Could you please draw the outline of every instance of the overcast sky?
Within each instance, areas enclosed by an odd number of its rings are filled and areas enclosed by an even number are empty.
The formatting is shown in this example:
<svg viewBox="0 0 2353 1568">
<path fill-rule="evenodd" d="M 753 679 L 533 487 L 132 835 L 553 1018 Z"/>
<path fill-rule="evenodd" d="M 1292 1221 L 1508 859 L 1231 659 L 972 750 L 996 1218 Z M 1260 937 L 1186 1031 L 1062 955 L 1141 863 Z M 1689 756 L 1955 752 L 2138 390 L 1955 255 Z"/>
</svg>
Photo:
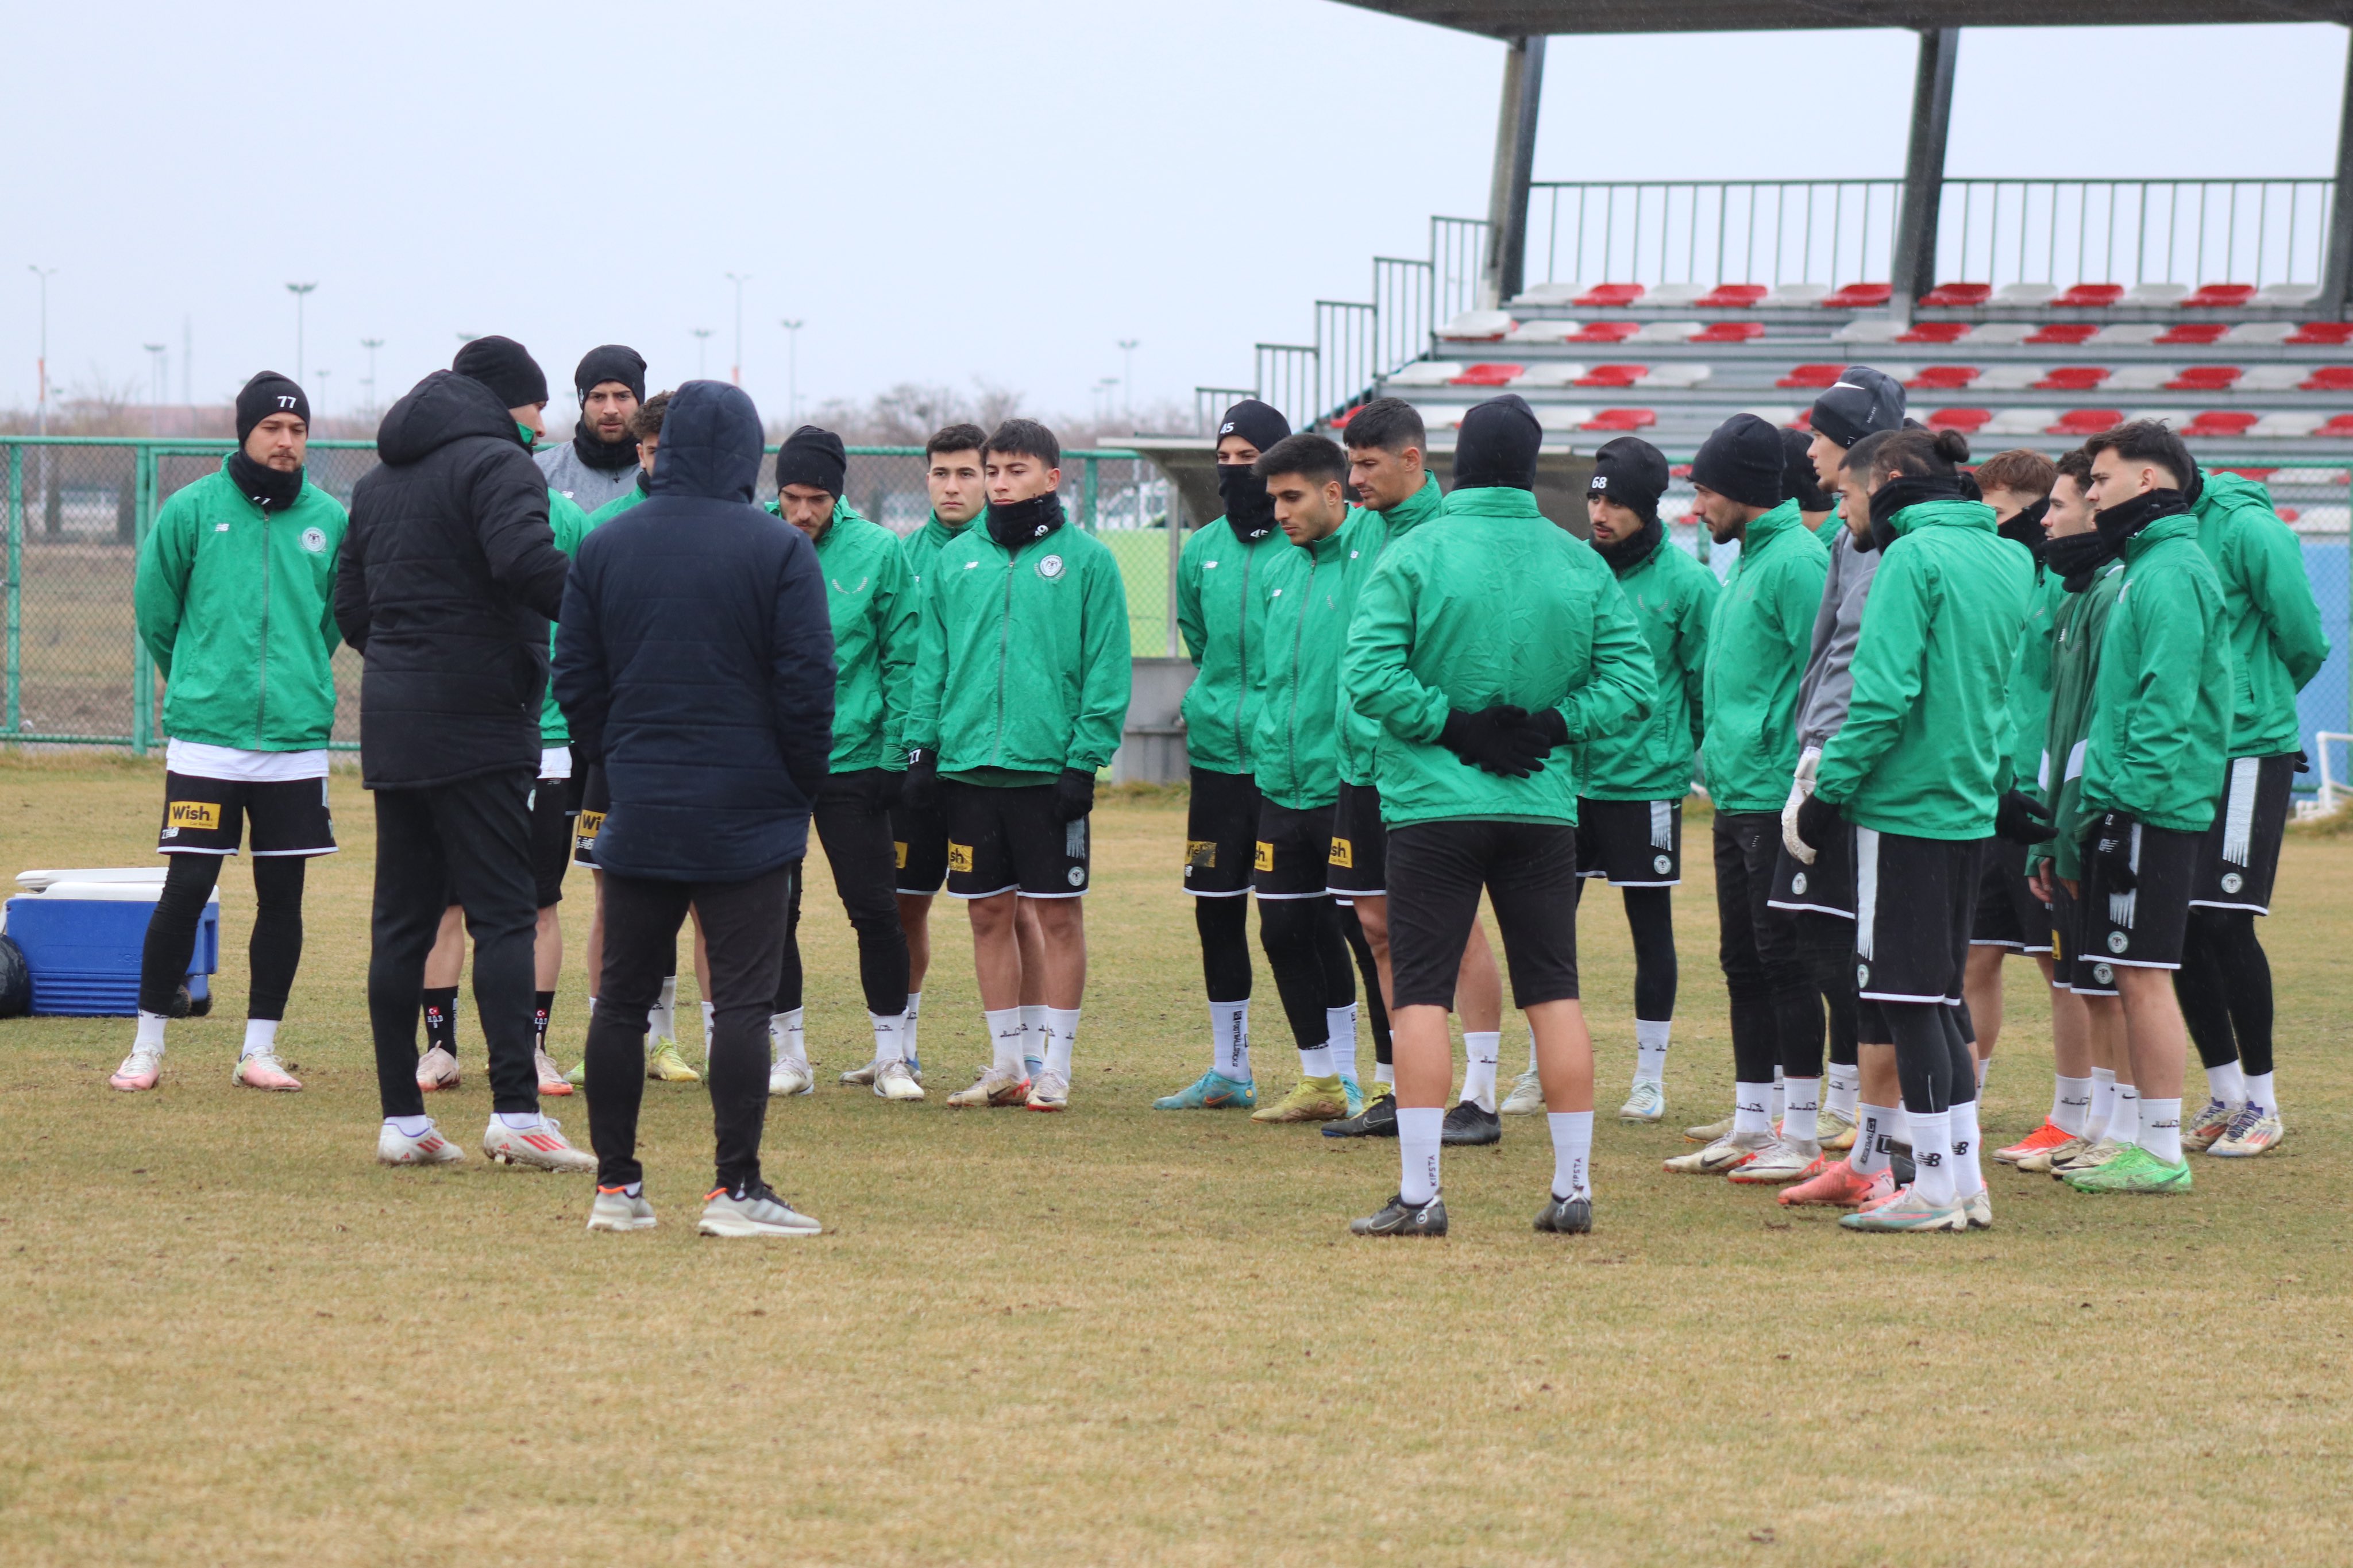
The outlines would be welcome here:
<svg viewBox="0 0 2353 1568">
<path fill-rule="evenodd" d="M 622 340 L 646 353 L 657 385 L 692 377 L 705 326 L 708 374 L 724 375 L 734 353 L 731 270 L 744 272 L 743 374 L 766 414 L 784 413 L 787 316 L 801 319 L 798 380 L 804 404 L 912 381 L 1011 385 L 1041 407 L 1082 412 L 1131 336 L 1139 404 L 1249 379 L 1252 342 L 1312 337 L 1314 298 L 1365 299 L 1372 254 L 1422 255 L 1430 213 L 1483 216 L 1502 46 L 1321 0 L 857 5 L 515 5 L 406 0 L 401 5 L 236 11 L 176 4 L 29 6 L 11 16 L 0 81 L 22 155 L 0 197 L 0 407 L 34 403 L 37 314 L 31 263 L 48 267 L 52 384 L 147 385 L 147 342 L 168 343 L 176 401 L 185 321 L 198 400 L 221 400 L 254 368 L 295 369 L 295 308 L 285 283 L 311 280 L 306 351 L 315 398 L 335 412 L 360 402 L 370 336 L 385 401 L 454 353 L 459 331 L 510 333 L 535 351 L 560 390 L 583 349 Z M 2272 26 L 1965 34 L 1949 164 L 1954 174 L 2325 175 L 2332 169 L 2347 41 L 2335 26 Z M 1901 173 L 1915 45 L 1909 33 L 1861 31 L 1556 39 L 1551 47 L 1536 177 L 1877 176 Z"/>
</svg>

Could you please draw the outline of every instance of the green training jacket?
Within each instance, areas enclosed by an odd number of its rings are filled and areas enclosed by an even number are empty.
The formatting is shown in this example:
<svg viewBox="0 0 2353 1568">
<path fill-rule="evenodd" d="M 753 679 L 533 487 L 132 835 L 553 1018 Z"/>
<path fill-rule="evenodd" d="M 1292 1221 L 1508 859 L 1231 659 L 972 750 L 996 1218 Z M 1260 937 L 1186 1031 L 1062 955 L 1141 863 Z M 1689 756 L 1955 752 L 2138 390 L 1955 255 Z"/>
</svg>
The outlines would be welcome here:
<svg viewBox="0 0 2353 1568">
<path fill-rule="evenodd" d="M 169 737 L 250 752 L 311 751 L 327 744 L 336 713 L 331 656 L 341 640 L 332 612 L 332 586 L 348 517 L 324 490 L 306 481 L 292 507 L 267 515 L 227 477 L 226 458 L 220 469 L 178 490 L 167 501 L 139 551 L 133 586 L 137 631 L 166 683 L 163 724 Z"/>
<path fill-rule="evenodd" d="M 1108 763 L 1120 742 L 1132 687 L 1127 602 L 1116 560 L 1103 543 L 1067 524 L 1009 552 L 978 525 L 941 547 L 923 592 L 918 652 L 904 740 L 908 747 L 936 751 L 940 773 L 993 785 L 1042 783 L 1067 767 L 1093 772 Z"/>
<path fill-rule="evenodd" d="M 2181 833 L 2202 833 L 2211 826 L 2228 757 L 2235 679 L 2221 591 L 2213 566 L 2197 544 L 2199 523 L 2194 515 L 2178 514 L 2149 523 L 2123 544 L 2125 569 L 2103 635 L 2085 742 L 2081 803 L 2086 819 L 2114 809 L 2146 824 Z"/>
<path fill-rule="evenodd" d="M 900 538 L 839 498 L 830 521 L 815 547 L 826 584 L 838 672 L 830 772 L 844 773 L 877 768 L 903 772 L 906 755 L 900 736 L 905 723 L 920 623 L 920 601 Z M 768 510 L 781 518 L 781 505 L 771 501 Z"/>
<path fill-rule="evenodd" d="M 2029 871 L 2042 862 L 2053 862 L 2055 874 L 2071 881 L 2082 879 L 2081 840 L 2090 826 L 2081 801 L 2081 784 L 2091 703 L 2099 667 L 2101 638 L 2122 582 L 2123 562 L 2112 561 L 2100 568 L 2084 592 L 2067 595 L 2054 616 L 2051 643 L 2051 695 L 2046 727 L 2033 776 L 2036 795 L 2050 810 L 2056 837 L 2029 847 Z"/>
<path fill-rule="evenodd" d="M 963 537 L 974 524 L 951 525 L 940 521 L 935 512 L 929 515 L 925 522 L 902 541 L 902 551 L 911 583 L 920 598 L 925 575 L 943 547 Z"/>
<path fill-rule="evenodd" d="M 1951 499 L 1904 508 L 1890 520 L 1898 537 L 1886 546 L 1865 603 L 1852 664 L 1852 691 L 1845 722 L 1825 746 L 1817 769 L 1816 792 L 1859 826 L 1934 840 L 1975 840 L 1991 836 L 1998 797 L 2010 780 L 2010 717 L 2004 689 L 2016 652 L 2034 564 L 2025 546 L 1999 536 L 1991 506 Z"/>
<path fill-rule="evenodd" d="M 2047 724 L 2052 681 L 2052 630 L 2054 616 L 2069 597 L 2058 574 L 2035 567 L 2022 616 L 2022 624 L 2007 679 L 2007 710 L 2002 750 L 2008 767 L 2002 785 L 2031 789 L 2037 776 Z"/>
<path fill-rule="evenodd" d="M 1506 488 L 1458 489 L 1446 498 L 1440 524 L 1390 543 L 1355 607 L 1340 677 L 1356 710 L 1383 727 L 1374 762 L 1384 821 L 1394 827 L 1440 820 L 1514 820 L 1573 826 L 1577 820 L 1578 747 L 1626 732 L 1648 715 L 1654 688 L 1650 649 L 1609 569 L 1588 546 L 1543 517 L 1529 491 Z M 1543 770 L 1525 779 L 1506 779 L 1465 763 L 1437 742 L 1450 709 L 1474 711 L 1502 703 L 1561 711 L 1568 742 L 1552 752 Z"/>
<path fill-rule="evenodd" d="M 575 557 L 581 542 L 607 512 L 602 508 L 594 519 L 572 500 L 551 487 L 548 491 L 551 528 L 556 546 L 567 558 Z M 567 745 L 569 741 L 568 722 L 555 699 L 552 679 L 543 695 L 541 730 L 543 748 Z M 549 658 L 554 658 L 557 625 L 550 621 Z"/>
<path fill-rule="evenodd" d="M 1288 809 L 1305 809 L 1330 805 L 1337 797 L 1338 670 L 1348 631 L 1348 605 L 1342 583 L 1349 555 L 1363 533 L 1381 525 L 1369 513 L 1353 510 L 1341 527 L 1322 541 L 1298 547 L 1279 532 L 1272 536 L 1282 552 L 1265 556 L 1259 576 L 1261 654 L 1258 659 L 1255 727 L 1250 751 L 1262 796 Z"/>
<path fill-rule="evenodd" d="M 1649 716 L 1631 731 L 1587 744 L 1577 763 L 1584 796 L 1612 801 L 1678 800 L 1690 791 L 1694 754 L 1705 733 L 1704 690 L 1710 621 L 1723 589 L 1713 571 L 1662 535 L 1658 544 L 1643 561 L 1614 577 L 1645 638 L 1654 667 L 1656 691 Z"/>
<path fill-rule="evenodd" d="M 1426 476 L 1424 487 L 1388 511 L 1359 509 L 1377 525 L 1362 528 L 1351 546 L 1343 573 L 1343 601 L 1353 628 L 1355 607 L 1388 546 L 1440 512 L 1443 500 L 1434 476 Z M 1381 737 L 1381 726 L 1370 717 L 1354 710 L 1345 689 L 1339 693 L 1336 724 L 1336 763 L 1341 782 L 1362 786 L 1375 783 L 1375 762 Z"/>
<path fill-rule="evenodd" d="M 1828 574 L 1829 550 L 1805 528 L 1795 500 L 1787 500 L 1749 523 L 1740 554 L 1726 579 L 1711 622 L 1704 683 L 1703 750 L 1708 793 L 1716 810 L 1736 812 L 1781 811 L 1794 779 L 1798 752 L 1795 731 L 1796 699 L 1811 647 L 1812 629 Z"/>
<path fill-rule="evenodd" d="M 2235 663 L 2229 758 L 2257 757 L 2296 752 L 2302 744 L 2296 695 L 2322 667 L 2330 649 L 2295 532 L 2274 510 L 2265 487 L 2235 474 L 2205 471 L 2200 499 L 2194 509 L 2200 546 L 2214 568 L 2223 598 L 2225 628 Z"/>
<path fill-rule="evenodd" d="M 1265 602 L 1262 579 L 1271 562 L 1294 548 L 1279 530 L 1256 542 L 1243 542 L 1223 519 L 1194 531 L 1181 551 L 1176 586 L 1178 626 L 1198 672 L 1181 704 L 1188 757 L 1191 766 L 1232 775 L 1252 773 L 1251 742 L 1257 720 L 1257 661 L 1261 657 L 1258 618 Z"/>
</svg>

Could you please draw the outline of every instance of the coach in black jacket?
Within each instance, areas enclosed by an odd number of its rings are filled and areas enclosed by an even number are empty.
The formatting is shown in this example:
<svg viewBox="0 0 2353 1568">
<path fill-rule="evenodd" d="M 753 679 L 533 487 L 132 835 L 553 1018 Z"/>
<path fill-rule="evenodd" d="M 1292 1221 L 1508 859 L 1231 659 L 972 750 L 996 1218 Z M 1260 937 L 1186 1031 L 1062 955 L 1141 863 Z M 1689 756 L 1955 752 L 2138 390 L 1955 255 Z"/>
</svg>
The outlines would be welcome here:
<svg viewBox="0 0 2353 1568">
<path fill-rule="evenodd" d="M 364 783 L 375 795 L 378 826 L 369 1001 L 385 1118 L 379 1156 L 401 1163 L 455 1157 L 427 1128 L 415 1076 L 423 966 L 446 905 L 463 903 L 475 945 L 474 993 L 487 1045 L 493 1108 L 485 1152 L 562 1170 L 586 1162 L 556 1135 L 539 1136 L 533 1022 L 534 891 L 529 862 L 530 807 L 538 765 L 548 619 L 559 609 L 568 564 L 551 536 L 547 484 L 532 458 L 526 427 L 547 399 L 544 377 L 519 343 L 489 337 L 467 344 L 453 371 L 430 374 L 385 414 L 377 436 L 382 464 L 359 480 L 335 588 L 335 615 L 344 638 L 363 653 L 362 754 Z"/>
<path fill-rule="evenodd" d="M 554 682 L 578 751 L 601 759 L 611 799 L 596 844 L 604 889 L 603 974 L 585 1051 L 591 1132 L 600 1168 L 594 1226 L 626 1230 L 651 1221 L 633 1147 L 644 1079 L 642 1037 L 683 917 L 695 907 L 709 955 L 716 1019 L 708 1079 L 713 1105 L 719 1190 L 707 1204 L 701 1228 L 721 1236 L 809 1234 L 817 1226 L 779 1202 L 760 1179 L 759 1150 L 766 1104 L 766 1025 L 782 954 L 786 913 L 805 850 L 810 802 L 829 773 L 835 673 L 828 605 L 815 552 L 804 537 L 752 501 L 762 455 L 762 428 L 750 398 L 725 384 L 699 380 L 681 386 L 670 403 L 646 499 L 584 540 L 561 608 Z"/>
</svg>

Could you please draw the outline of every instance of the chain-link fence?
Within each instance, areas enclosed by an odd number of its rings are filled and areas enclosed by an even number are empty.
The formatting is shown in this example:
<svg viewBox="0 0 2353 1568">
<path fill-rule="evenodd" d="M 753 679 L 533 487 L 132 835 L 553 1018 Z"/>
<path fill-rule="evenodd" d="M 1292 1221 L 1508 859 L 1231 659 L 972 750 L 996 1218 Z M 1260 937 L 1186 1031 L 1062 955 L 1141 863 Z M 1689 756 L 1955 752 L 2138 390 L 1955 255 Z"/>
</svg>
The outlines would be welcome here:
<svg viewBox="0 0 2353 1568">
<path fill-rule="evenodd" d="M 161 743 L 161 683 L 135 633 L 133 591 L 138 545 L 172 493 L 220 468 L 231 445 L 226 441 L 0 437 L 5 478 L 5 687 L 0 743 L 109 745 L 145 752 Z M 1169 486 L 1148 461 L 1121 450 L 1065 453 L 1063 501 L 1072 520 L 1114 550 L 1126 584 L 1134 646 L 1139 654 L 1157 654 L 1167 647 Z M 914 447 L 850 447 L 847 486 L 853 507 L 903 536 L 930 515 L 923 452 Z M 377 461 L 373 442 L 313 440 L 309 447 L 306 477 L 348 508 L 354 485 Z M 360 658 L 343 647 L 334 656 L 338 704 L 332 743 L 341 750 L 357 747 Z M 762 492 L 773 489 L 773 464 L 763 466 Z"/>
</svg>

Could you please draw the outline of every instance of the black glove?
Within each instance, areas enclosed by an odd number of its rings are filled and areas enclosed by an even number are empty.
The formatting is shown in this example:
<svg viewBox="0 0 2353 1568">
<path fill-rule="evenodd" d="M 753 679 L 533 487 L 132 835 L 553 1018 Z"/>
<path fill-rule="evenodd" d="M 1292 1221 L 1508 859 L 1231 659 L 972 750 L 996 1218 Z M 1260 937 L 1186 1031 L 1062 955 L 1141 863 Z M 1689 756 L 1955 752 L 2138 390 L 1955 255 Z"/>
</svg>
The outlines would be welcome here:
<svg viewBox="0 0 2353 1568">
<path fill-rule="evenodd" d="M 917 748 L 909 752 L 908 766 L 898 792 L 899 802 L 911 811 L 928 812 L 936 809 L 938 790 L 936 752 Z"/>
<path fill-rule="evenodd" d="M 1064 768 L 1054 784 L 1054 809 L 1059 819 L 1067 823 L 1084 817 L 1092 811 L 1096 777 L 1092 771 L 1075 768 Z"/>
<path fill-rule="evenodd" d="M 2108 892 L 2130 892 L 2137 888 L 2137 879 L 2131 863 L 2134 819 L 2120 812 L 2109 811 L 2101 817 L 2093 834 L 2086 838 L 2085 858 L 2096 868 L 2098 882 Z"/>
<path fill-rule="evenodd" d="M 1525 710 L 1504 704 L 1472 713 L 1451 710 L 1438 741 L 1468 765 L 1474 765 L 1500 776 L 1523 779 L 1543 769 L 1545 750 L 1528 728 L 1529 716 Z"/>
<path fill-rule="evenodd" d="M 1995 833 L 1999 837 L 2024 846 L 2050 840 L 2056 836 L 2050 811 L 2039 802 L 2014 788 L 2006 792 L 1998 802 Z"/>
<path fill-rule="evenodd" d="M 1533 737 L 1532 743 L 1540 746 L 1546 753 L 1567 743 L 1569 738 L 1567 721 L 1557 709 L 1547 708 L 1530 714 L 1521 728 L 1524 733 Z"/>
<path fill-rule="evenodd" d="M 1817 793 L 1808 795 L 1798 808 L 1795 824 L 1798 838 L 1819 854 L 1829 843 L 1843 819 L 1838 807 Z"/>
<path fill-rule="evenodd" d="M 871 794 L 871 807 L 878 813 L 887 813 L 899 804 L 904 780 L 904 773 L 879 768 L 874 770 L 875 775 Z"/>
</svg>

